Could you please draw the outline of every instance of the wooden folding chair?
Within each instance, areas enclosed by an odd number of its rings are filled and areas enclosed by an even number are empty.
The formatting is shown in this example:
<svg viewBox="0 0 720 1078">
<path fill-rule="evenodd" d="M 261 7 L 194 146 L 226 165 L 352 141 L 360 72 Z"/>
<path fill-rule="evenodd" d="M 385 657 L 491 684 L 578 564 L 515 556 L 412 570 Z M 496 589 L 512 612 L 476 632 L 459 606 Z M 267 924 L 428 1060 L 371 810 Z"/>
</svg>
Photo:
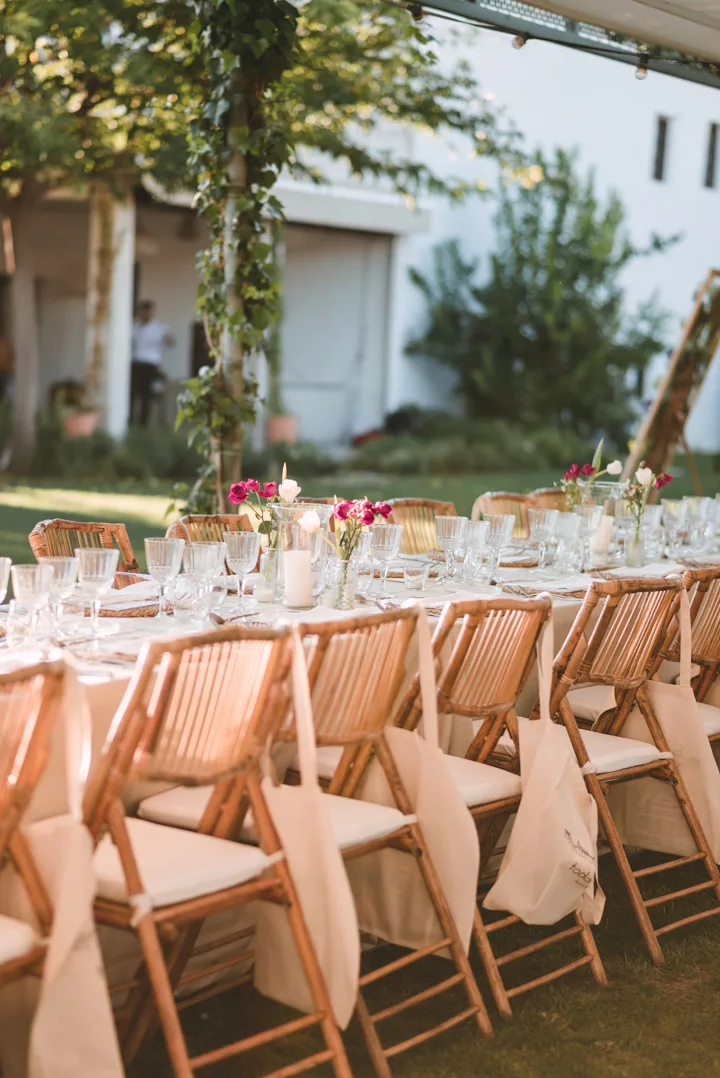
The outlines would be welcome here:
<svg viewBox="0 0 720 1078">
<path fill-rule="evenodd" d="M 0 914 L 0 987 L 28 975 L 41 973 L 47 937 L 52 924 L 52 906 L 20 825 L 47 761 L 51 729 L 56 717 L 64 673 L 63 663 L 49 662 L 25 668 L 0 676 L 0 864 L 7 856 L 17 872 L 29 899 L 39 930 L 28 923 Z"/>
<path fill-rule="evenodd" d="M 453 503 L 417 498 L 402 498 L 388 501 L 392 508 L 392 514 L 388 522 L 403 525 L 403 532 L 400 551 L 404 554 L 426 554 L 437 548 L 437 538 L 435 516 L 456 516 L 456 510 Z"/>
<path fill-rule="evenodd" d="M 400 849 L 415 858 L 445 937 L 437 943 L 413 952 L 361 976 L 357 1012 L 375 1070 L 381 1078 L 390 1078 L 389 1060 L 471 1017 L 485 1036 L 492 1033 L 490 1022 L 421 830 L 387 744 L 385 731 L 392 704 L 404 680 L 407 651 L 416 629 L 417 611 L 407 608 L 392 612 L 299 626 L 306 643 L 316 737 L 319 752 L 334 761 L 327 794 L 336 837 L 347 861 L 384 848 Z M 371 1014 L 362 990 L 400 969 L 448 947 L 455 970 L 454 975 L 424 991 Z M 413 1037 L 384 1047 L 376 1029 L 383 1021 L 455 986 L 463 988 L 468 1006 L 435 1027 L 419 1030 Z M 376 756 L 387 780 L 396 807 L 387 807 L 354 800 L 371 759 Z"/>
<path fill-rule="evenodd" d="M 659 964 L 664 959 L 658 938 L 677 928 L 720 913 L 720 874 L 696 813 L 652 707 L 646 685 L 657 664 L 673 622 L 683 584 L 679 578 L 593 581 L 567 638 L 554 663 L 551 714 L 559 716 L 567 730 L 580 766 L 594 769 L 584 776 L 588 789 L 597 801 L 600 824 L 620 870 L 641 932 L 654 963 Z M 649 777 L 667 783 L 676 797 L 698 852 L 632 871 L 605 796 L 614 784 Z M 612 686 L 616 705 L 598 716 L 591 730 L 580 730 L 568 694 L 575 686 Z M 638 882 L 695 861 L 701 864 L 708 876 L 707 882 L 645 899 Z M 659 905 L 709 890 L 714 906 L 655 928 L 649 913 Z M 637 705 L 652 737 L 652 744 L 620 736 L 630 712 Z M 590 624 L 599 604 L 598 620 Z"/>
<path fill-rule="evenodd" d="M 74 557 L 76 548 L 116 548 L 120 550 L 119 572 L 130 572 L 138 570 L 138 565 L 124 524 L 114 523 L 81 522 L 59 519 L 44 520 L 35 525 L 28 538 L 36 559 L 47 556 L 62 557 Z"/>
<path fill-rule="evenodd" d="M 528 498 L 528 507 L 542 509 L 554 509 L 562 512 L 566 510 L 566 504 L 567 500 L 566 495 L 562 489 L 557 487 L 547 487 L 543 488 L 538 488 L 529 493 Z"/>
<path fill-rule="evenodd" d="M 512 515 L 515 519 L 515 524 L 513 530 L 513 538 L 525 538 L 529 535 L 528 496 L 520 494 L 507 492 L 492 492 L 488 491 L 478 497 L 474 502 L 471 513 L 471 520 L 479 520 L 482 515 L 495 514 Z"/>
<path fill-rule="evenodd" d="M 521 780 L 517 772 L 519 757 L 517 701 L 536 662 L 536 643 L 552 612 L 549 596 L 528 600 L 499 598 L 447 603 L 433 637 L 433 653 L 442 670 L 438 678 L 438 713 L 470 717 L 474 733 L 464 759 L 448 755 L 446 763 L 477 825 L 481 851 L 481 874 L 480 901 L 494 877 L 490 862 L 508 821 L 515 815 L 521 799 Z M 523 923 L 511 914 L 485 922 L 478 902 L 474 936 L 498 1011 L 505 1017 L 511 1017 L 511 999 L 588 965 L 599 984 L 607 981 L 590 927 L 576 913 L 573 924 L 512 951 L 496 955 L 492 943 L 500 931 Z M 501 972 L 511 963 L 576 936 L 580 939 L 583 955 L 532 979 L 506 987 Z M 423 715 L 417 675 L 396 713 L 396 724 L 414 730 Z M 442 660 L 443 651 L 450 650 L 446 661 Z"/>
<path fill-rule="evenodd" d="M 252 522 L 248 514 L 236 513 L 234 514 L 202 515 L 188 515 L 182 516 L 167 528 L 167 536 L 173 538 L 182 538 L 187 542 L 223 542 L 223 532 L 246 531 L 253 531 Z"/>
<path fill-rule="evenodd" d="M 95 910 L 97 922 L 138 933 L 147 980 L 142 974 L 115 989 L 129 994 L 121 1019 L 124 1057 L 131 1059 L 153 1024 L 156 1007 L 175 1076 L 187 1078 L 199 1069 L 316 1025 L 324 1035 L 325 1049 L 272 1073 L 275 1078 L 298 1073 L 329 1061 L 337 1078 L 349 1078 L 351 1073 L 324 982 L 280 844 L 261 789 L 261 755 L 288 713 L 287 677 L 293 653 L 290 629 L 266 630 L 235 628 L 146 645 L 129 689 L 116 716 L 100 762 L 91 777 L 85 801 L 86 822 L 96 842 L 95 869 L 99 887 Z M 214 914 L 242 906 L 255 900 L 279 903 L 285 907 L 314 1005 L 313 1012 L 190 1059 L 182 1030 L 175 993 L 211 973 L 225 971 L 253 957 L 248 950 L 200 972 L 183 974 L 204 920 Z M 124 787 L 134 780 L 171 782 L 187 789 L 209 787 L 196 833 L 126 816 L 122 798 Z M 228 841 L 240 834 L 247 811 L 252 812 L 259 845 Z M 189 997 L 190 1005 L 214 994 L 213 990 Z M 249 981 L 252 975 L 243 973 L 224 987 Z"/>
</svg>

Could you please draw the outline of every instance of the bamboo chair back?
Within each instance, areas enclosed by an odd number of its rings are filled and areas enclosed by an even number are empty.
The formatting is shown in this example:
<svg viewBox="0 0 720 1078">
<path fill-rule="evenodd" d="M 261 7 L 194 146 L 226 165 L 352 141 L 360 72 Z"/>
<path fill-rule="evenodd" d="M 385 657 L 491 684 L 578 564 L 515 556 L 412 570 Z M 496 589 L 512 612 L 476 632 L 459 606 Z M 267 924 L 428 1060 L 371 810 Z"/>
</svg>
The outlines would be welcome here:
<svg viewBox="0 0 720 1078">
<path fill-rule="evenodd" d="M 720 668 L 720 567 L 688 570 L 683 574 L 683 583 L 689 595 L 690 613 L 692 628 L 692 662 L 701 668 L 699 676 L 694 679 L 693 686 L 696 697 L 700 702 L 704 699 Z M 680 661 L 680 645 L 679 626 L 675 623 L 668 632 L 668 645 L 662 657 L 673 661 Z"/>
<path fill-rule="evenodd" d="M 457 516 L 454 503 L 427 499 L 406 498 L 391 500 L 392 514 L 388 522 L 404 525 L 400 551 L 404 554 L 426 554 L 438 547 L 435 520 L 435 516 Z"/>
<path fill-rule="evenodd" d="M 561 512 L 565 511 L 567 499 L 565 494 L 560 488 L 554 487 L 547 487 L 543 488 L 538 488 L 528 494 L 528 508 L 549 509 L 554 509 Z"/>
<path fill-rule="evenodd" d="M 649 679 L 663 650 L 669 625 L 678 606 L 683 584 L 679 577 L 672 578 L 593 581 L 565 642 L 555 661 L 551 709 L 554 714 L 570 688 L 583 684 L 612 685 L 615 689 L 618 706 L 615 713 L 609 712 L 602 723 L 603 729 L 611 725 L 614 735 L 620 732 L 639 688 Z M 600 612 L 588 635 L 589 622 L 599 604 Z"/>
<path fill-rule="evenodd" d="M 529 501 L 528 496 L 509 492 L 486 492 L 476 499 L 472 507 L 471 520 L 479 520 L 482 515 L 495 514 L 512 515 L 515 519 L 513 538 L 526 538 L 529 534 L 529 522 L 528 513 Z"/>
<path fill-rule="evenodd" d="M 124 524 L 116 523 L 81 522 L 59 519 L 51 519 L 39 522 L 29 534 L 29 542 L 36 559 L 47 556 L 60 557 L 74 557 L 76 548 L 96 548 L 117 549 L 121 552 L 118 567 L 119 572 L 138 571 L 138 565 Z"/>
<path fill-rule="evenodd" d="M 252 522 L 247 514 L 236 514 L 200 515 L 184 515 L 168 527 L 167 536 L 173 538 L 182 538 L 187 542 L 223 542 L 223 532 L 246 531 L 253 531 Z"/>
<path fill-rule="evenodd" d="M 288 710 L 287 676 L 291 665 L 292 646 L 290 630 L 224 627 L 211 633 L 151 643 L 142 651 L 133 680 L 110 730 L 101 761 L 89 783 L 85 804 L 86 821 L 97 836 L 112 800 L 117 798 L 125 784 L 132 779 L 155 780 L 185 785 L 215 785 L 256 765 L 269 740 L 274 737 Z"/>
</svg>

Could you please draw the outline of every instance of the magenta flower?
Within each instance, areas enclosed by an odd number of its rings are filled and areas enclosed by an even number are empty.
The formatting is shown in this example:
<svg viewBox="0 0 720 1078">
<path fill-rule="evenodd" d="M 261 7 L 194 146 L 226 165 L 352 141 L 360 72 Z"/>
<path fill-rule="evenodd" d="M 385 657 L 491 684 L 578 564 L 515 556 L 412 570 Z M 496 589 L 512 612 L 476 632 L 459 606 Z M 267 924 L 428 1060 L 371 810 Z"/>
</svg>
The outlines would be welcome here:
<svg viewBox="0 0 720 1078">
<path fill-rule="evenodd" d="M 564 480 L 569 481 L 576 480 L 580 474 L 580 466 L 574 462 L 564 474 Z"/>
<path fill-rule="evenodd" d="M 654 485 L 656 489 L 661 489 L 667 485 L 671 482 L 673 477 L 667 473 L 661 473 L 656 476 Z"/>
<path fill-rule="evenodd" d="M 246 482 L 239 482 L 231 485 L 228 495 L 228 501 L 234 504 L 241 504 L 246 500 L 248 495 L 247 486 Z"/>
<path fill-rule="evenodd" d="M 251 478 L 246 481 L 247 490 L 253 493 L 258 493 L 260 489 L 260 483 L 256 480 Z"/>
<path fill-rule="evenodd" d="M 373 525 L 375 520 L 375 514 L 372 507 L 370 508 L 364 508 L 361 513 L 360 518 L 362 524 L 368 526 Z"/>
<path fill-rule="evenodd" d="M 271 481 L 266 483 L 265 484 L 262 493 L 264 497 L 268 498 L 276 496 L 277 494 L 278 487 L 276 482 Z"/>
<path fill-rule="evenodd" d="M 590 463 L 586 463 L 581 470 L 581 474 L 586 477 L 592 476 L 595 472 L 595 467 Z"/>
<path fill-rule="evenodd" d="M 392 514 L 392 507 L 386 502 L 379 502 L 373 507 L 376 514 L 386 519 Z"/>
<path fill-rule="evenodd" d="M 335 503 L 333 511 L 334 518 L 341 521 L 345 521 L 347 519 L 351 506 L 351 502 L 346 501 Z"/>
</svg>

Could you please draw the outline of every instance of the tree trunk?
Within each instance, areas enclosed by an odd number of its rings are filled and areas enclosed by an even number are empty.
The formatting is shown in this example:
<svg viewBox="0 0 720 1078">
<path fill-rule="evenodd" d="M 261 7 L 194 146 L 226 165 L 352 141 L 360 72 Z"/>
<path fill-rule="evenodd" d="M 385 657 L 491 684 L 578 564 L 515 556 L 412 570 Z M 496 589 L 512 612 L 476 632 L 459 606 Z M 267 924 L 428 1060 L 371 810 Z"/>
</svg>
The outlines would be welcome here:
<svg viewBox="0 0 720 1078">
<path fill-rule="evenodd" d="M 84 373 L 85 405 L 92 408 L 98 407 L 106 373 L 111 283 L 114 257 L 113 234 L 114 200 L 109 187 L 102 183 L 93 183 L 90 190 L 90 242 L 88 254 L 88 287 L 85 369 Z"/>
<path fill-rule="evenodd" d="M 244 392 L 243 345 L 233 333 L 229 324 L 241 310 L 242 298 L 237 291 L 236 282 L 238 261 L 235 243 L 235 225 L 238 199 L 245 193 L 247 182 L 247 169 L 245 157 L 238 147 L 234 129 L 247 125 L 247 109 L 245 105 L 236 101 L 231 109 L 228 124 L 228 144 L 230 151 L 228 166 L 228 193 L 225 209 L 224 250 L 224 278 L 227 319 L 223 332 L 219 360 L 226 374 L 233 395 L 241 399 Z M 223 489 L 227 490 L 230 483 L 240 481 L 242 477 L 242 427 L 224 447 Z M 223 512 L 224 506 L 219 504 L 217 512 Z"/>
<path fill-rule="evenodd" d="M 12 278 L 10 306 L 14 360 L 14 394 L 12 452 L 12 465 L 14 470 L 22 472 L 29 464 L 34 445 L 39 386 L 39 343 L 34 238 L 32 232 L 32 221 L 37 199 L 29 195 L 21 195 L 12 206 L 10 218 L 12 226 L 15 268 Z"/>
</svg>

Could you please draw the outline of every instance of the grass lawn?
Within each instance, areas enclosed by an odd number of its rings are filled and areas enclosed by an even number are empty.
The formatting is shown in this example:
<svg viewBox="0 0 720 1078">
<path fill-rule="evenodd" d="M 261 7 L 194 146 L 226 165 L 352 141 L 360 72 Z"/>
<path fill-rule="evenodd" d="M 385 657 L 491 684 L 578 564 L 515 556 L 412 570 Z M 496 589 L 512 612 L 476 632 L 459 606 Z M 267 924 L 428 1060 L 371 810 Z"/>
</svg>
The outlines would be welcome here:
<svg viewBox="0 0 720 1078">
<path fill-rule="evenodd" d="M 107 485 L 98 489 L 78 489 L 56 483 L 49 485 L 20 481 L 15 485 L 0 486 L 0 555 L 10 556 L 18 564 L 32 559 L 27 536 L 38 520 L 55 517 L 125 523 L 138 560 L 143 563 L 143 540 L 147 535 L 163 535 L 172 517 L 165 515 L 170 499 L 160 483 L 149 493 L 147 487 L 115 489 Z M 506 472 L 451 476 L 367 476 L 351 474 L 321 479 L 299 479 L 305 496 L 369 497 L 374 500 L 404 496 L 423 496 L 454 502 L 459 513 L 469 515 L 475 497 L 487 490 L 503 490 L 526 492 L 538 487 L 551 486 L 558 480 L 557 470 L 530 472 Z M 681 460 L 673 470 L 676 477 L 667 492 L 668 496 L 679 497 L 693 492 L 692 484 L 686 467 Z M 699 457 L 698 464 L 705 493 L 712 494 L 720 487 L 720 477 L 713 469 L 710 457 Z"/>
<path fill-rule="evenodd" d="M 514 1020 L 505 1023 L 491 1011 L 496 1034 L 491 1041 L 482 1040 L 475 1027 L 465 1024 L 392 1061 L 396 1078 L 707 1078 L 720 1075 L 720 1023 L 717 1018 L 720 995 L 720 917 L 697 923 L 691 930 L 664 937 L 665 965 L 655 969 L 645 956 L 636 925 L 614 866 L 606 855 L 601 861 L 601 880 L 608 897 L 604 920 L 595 931 L 610 983 L 605 988 L 595 984 L 588 973 L 576 973 L 514 1001 Z M 261 998 L 246 985 L 182 1012 L 191 1052 L 205 1052 L 291 1016 L 290 1012 Z M 275 1048 L 264 1048 L 235 1061 L 229 1060 L 207 1070 L 215 1078 L 255 1078 L 320 1048 L 315 1034 L 303 1033 Z M 381 1032 L 386 1044 L 398 1041 L 444 1019 L 452 1010 L 461 1010 L 460 1000 L 448 993 L 383 1025 L 392 1027 Z M 440 959 L 428 959 L 395 977 L 395 991 L 410 994 L 447 976 Z M 128 1070 L 128 1078 L 170 1078 L 171 1072 L 159 1037 Z M 355 1078 L 372 1078 L 373 1073 L 358 1026 L 354 1021 L 345 1035 Z M 373 1011 L 402 996 L 384 997 L 381 988 L 368 1000 Z M 672 874 L 674 890 L 697 881 L 688 868 L 683 883 L 677 870 Z M 323 1076 L 332 1074 L 328 1067 L 311 1072 Z M 500 947 L 514 949 L 509 935 Z M 541 969 L 536 965 L 524 969 L 526 975 Z"/>
</svg>

